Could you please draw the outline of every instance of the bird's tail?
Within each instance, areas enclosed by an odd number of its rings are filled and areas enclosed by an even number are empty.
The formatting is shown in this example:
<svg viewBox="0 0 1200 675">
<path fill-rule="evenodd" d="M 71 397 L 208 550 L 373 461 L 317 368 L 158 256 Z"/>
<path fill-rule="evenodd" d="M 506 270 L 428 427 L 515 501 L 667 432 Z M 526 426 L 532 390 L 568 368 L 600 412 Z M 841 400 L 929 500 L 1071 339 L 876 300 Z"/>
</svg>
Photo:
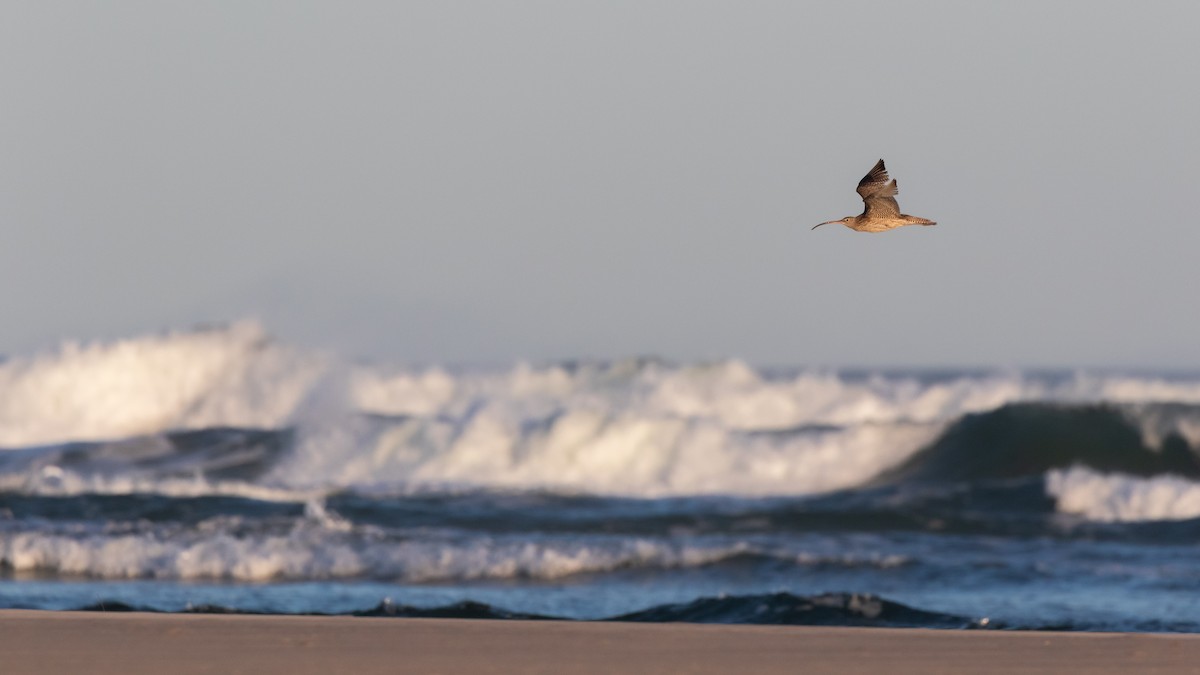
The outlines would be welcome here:
<svg viewBox="0 0 1200 675">
<path fill-rule="evenodd" d="M 914 216 L 904 215 L 903 218 L 910 224 L 920 225 L 925 226 L 930 226 L 938 224 L 934 221 Z"/>
</svg>

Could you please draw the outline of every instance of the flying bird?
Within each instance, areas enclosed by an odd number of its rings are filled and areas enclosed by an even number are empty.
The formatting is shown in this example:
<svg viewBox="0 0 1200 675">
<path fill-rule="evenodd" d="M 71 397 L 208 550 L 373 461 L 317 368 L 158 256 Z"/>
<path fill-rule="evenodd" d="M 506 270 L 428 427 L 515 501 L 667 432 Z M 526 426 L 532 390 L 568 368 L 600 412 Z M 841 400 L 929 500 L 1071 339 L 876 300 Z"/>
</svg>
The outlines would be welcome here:
<svg viewBox="0 0 1200 675">
<path fill-rule="evenodd" d="M 933 221 L 900 213 L 898 204 L 894 196 L 898 194 L 897 182 L 890 179 L 882 159 L 880 159 L 866 176 L 860 181 L 856 190 L 866 204 L 863 213 L 857 216 L 848 216 L 841 219 L 818 224 L 812 228 L 814 230 L 821 225 L 839 223 L 859 232 L 880 232 L 908 225 L 918 225 L 929 226 L 937 224 Z"/>
</svg>

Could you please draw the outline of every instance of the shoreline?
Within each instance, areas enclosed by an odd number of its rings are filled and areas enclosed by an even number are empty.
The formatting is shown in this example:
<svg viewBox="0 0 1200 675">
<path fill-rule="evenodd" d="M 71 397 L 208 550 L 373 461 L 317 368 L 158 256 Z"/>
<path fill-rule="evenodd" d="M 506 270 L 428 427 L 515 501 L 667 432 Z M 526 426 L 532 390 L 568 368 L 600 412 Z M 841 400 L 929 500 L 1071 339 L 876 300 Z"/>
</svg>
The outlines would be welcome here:
<svg viewBox="0 0 1200 675">
<path fill-rule="evenodd" d="M 332 673 L 590 673 L 613 672 L 664 673 L 794 672 L 889 673 L 1025 672 L 1164 673 L 1200 672 L 1200 634 L 1080 633 L 833 627 L 402 618 L 121 613 L 27 610 L 0 610 L 0 649 L 5 673 L 87 672 L 92 673 Z"/>
</svg>

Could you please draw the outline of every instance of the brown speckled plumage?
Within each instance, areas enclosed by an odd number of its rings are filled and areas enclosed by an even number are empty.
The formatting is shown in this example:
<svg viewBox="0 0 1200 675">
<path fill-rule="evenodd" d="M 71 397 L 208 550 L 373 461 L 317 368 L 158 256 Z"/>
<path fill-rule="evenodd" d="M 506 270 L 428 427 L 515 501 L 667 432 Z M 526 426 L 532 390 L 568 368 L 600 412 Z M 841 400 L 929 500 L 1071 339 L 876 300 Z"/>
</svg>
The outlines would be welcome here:
<svg viewBox="0 0 1200 675">
<path fill-rule="evenodd" d="M 863 213 L 858 216 L 848 216 L 838 220 L 821 223 L 813 227 L 814 231 L 819 225 L 839 223 L 859 232 L 880 232 L 907 225 L 936 225 L 934 221 L 901 213 L 895 196 L 898 192 L 898 183 L 894 180 L 890 180 L 883 159 L 880 159 L 871 170 L 858 184 L 857 191 L 862 198 L 865 206 Z"/>
</svg>

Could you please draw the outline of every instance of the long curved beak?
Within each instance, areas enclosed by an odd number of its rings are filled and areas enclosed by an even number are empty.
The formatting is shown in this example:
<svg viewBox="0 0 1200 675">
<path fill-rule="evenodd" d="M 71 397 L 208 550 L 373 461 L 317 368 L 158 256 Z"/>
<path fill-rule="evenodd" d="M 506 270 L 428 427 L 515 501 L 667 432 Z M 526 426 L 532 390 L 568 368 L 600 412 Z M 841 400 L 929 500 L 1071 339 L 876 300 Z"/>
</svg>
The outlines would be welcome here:
<svg viewBox="0 0 1200 675">
<path fill-rule="evenodd" d="M 837 221 L 829 221 L 821 223 L 818 224 L 812 227 L 811 230 L 815 230 L 816 228 L 826 224 L 833 224 L 843 222 L 839 220 L 835 220 Z"/>
</svg>

